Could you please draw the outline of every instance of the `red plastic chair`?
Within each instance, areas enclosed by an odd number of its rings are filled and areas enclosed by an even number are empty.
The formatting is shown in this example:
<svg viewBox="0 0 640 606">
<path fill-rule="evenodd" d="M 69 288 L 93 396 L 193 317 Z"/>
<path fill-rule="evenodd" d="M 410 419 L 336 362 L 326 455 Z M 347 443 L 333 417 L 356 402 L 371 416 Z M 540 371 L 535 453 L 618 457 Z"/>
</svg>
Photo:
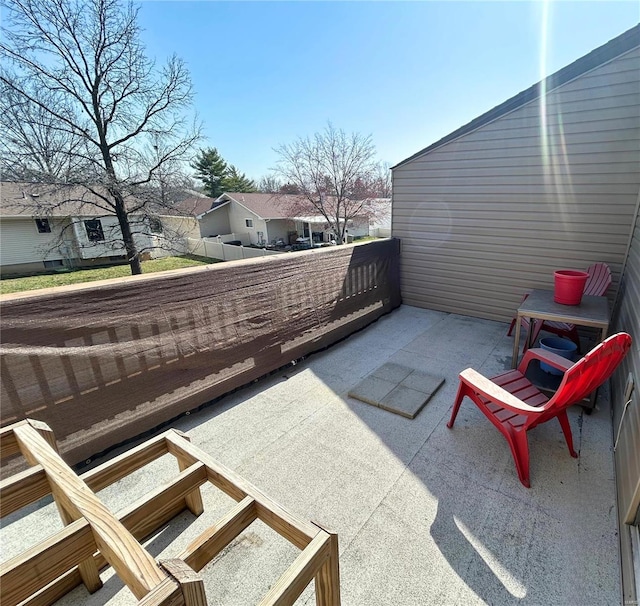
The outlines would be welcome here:
<svg viewBox="0 0 640 606">
<path fill-rule="evenodd" d="M 566 409 L 571 405 L 579 402 L 608 379 L 631 347 L 631 337 L 625 333 L 619 333 L 606 339 L 575 364 L 553 353 L 536 348 L 527 351 L 517 370 L 511 370 L 489 379 L 470 368 L 460 373 L 460 383 L 450 420 L 446 427 L 452 428 L 464 396 L 469 397 L 505 437 L 509 444 L 520 480 L 525 487 L 530 487 L 529 474 L 529 452 L 526 432 L 544 422 L 557 417 L 572 457 L 578 457 L 573 447 L 572 435 Z M 532 359 L 537 359 L 565 372 L 559 388 L 550 400 L 523 375 Z"/>
<path fill-rule="evenodd" d="M 584 295 L 601 296 L 605 294 L 612 281 L 611 272 L 609 266 L 605 263 L 595 263 L 586 269 L 589 276 L 584 289 Z M 575 343 L 580 351 L 580 340 L 576 325 L 567 323 L 550 321 L 543 321 L 535 320 L 530 342 L 534 343 L 540 331 L 543 330 L 557 335 L 561 337 L 567 337 Z M 523 317 L 521 321 L 526 335 L 529 328 L 529 321 Z M 514 328 L 516 319 L 514 318 L 511 322 L 507 335 L 510 336 Z M 527 350 L 529 339 L 525 339 L 523 351 Z M 528 293 L 523 296 L 522 301 L 526 300 Z"/>
</svg>

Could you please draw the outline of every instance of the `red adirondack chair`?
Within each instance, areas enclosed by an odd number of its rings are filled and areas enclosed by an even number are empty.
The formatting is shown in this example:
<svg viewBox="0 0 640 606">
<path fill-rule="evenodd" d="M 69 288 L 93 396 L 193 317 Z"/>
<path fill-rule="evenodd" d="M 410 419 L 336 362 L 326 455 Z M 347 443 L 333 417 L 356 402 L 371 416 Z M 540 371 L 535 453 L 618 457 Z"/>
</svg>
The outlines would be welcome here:
<svg viewBox="0 0 640 606">
<path fill-rule="evenodd" d="M 595 263 L 586 269 L 589 275 L 584 290 L 584 295 L 588 295 L 601 296 L 605 294 L 612 281 L 611 272 L 609 266 L 605 263 Z M 580 351 L 580 341 L 576 325 L 562 322 L 546 321 L 536 320 L 534 324 L 530 341 L 533 344 L 541 330 L 547 331 L 562 337 L 567 337 L 575 343 Z M 529 321 L 522 317 L 522 326 L 525 330 L 525 335 L 529 328 Z M 511 322 L 508 332 L 509 337 L 512 333 L 516 319 L 514 318 Z M 525 339 L 523 351 L 527 351 L 529 339 Z M 528 294 L 524 294 L 523 301 L 527 298 Z"/>
<path fill-rule="evenodd" d="M 631 347 L 631 337 L 625 333 L 619 333 L 608 338 L 597 346 L 584 357 L 575 363 L 553 353 L 536 348 L 528 350 L 517 369 L 508 371 L 489 379 L 469 367 L 460 374 L 460 383 L 450 420 L 446 427 L 452 428 L 464 396 L 469 397 L 506 438 L 509 444 L 520 480 L 525 487 L 530 487 L 529 474 L 529 452 L 526 432 L 544 422 L 557 417 L 572 457 L 578 457 L 573 447 L 572 435 L 566 409 L 571 405 L 579 402 L 608 379 Z M 557 392 L 549 399 L 523 375 L 532 359 L 537 359 L 565 372 Z"/>
</svg>

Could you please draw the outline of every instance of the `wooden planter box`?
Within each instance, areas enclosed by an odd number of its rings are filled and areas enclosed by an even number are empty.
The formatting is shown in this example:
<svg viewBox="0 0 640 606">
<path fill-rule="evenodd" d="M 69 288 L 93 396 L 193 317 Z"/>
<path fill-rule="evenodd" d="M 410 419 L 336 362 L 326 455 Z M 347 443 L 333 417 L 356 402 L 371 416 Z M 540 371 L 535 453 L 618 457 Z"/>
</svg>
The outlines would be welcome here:
<svg viewBox="0 0 640 606">
<path fill-rule="evenodd" d="M 170 430 L 94 469 L 79 476 L 58 456 L 54 435 L 47 425 L 28 419 L 0 430 L 1 458 L 21 453 L 32 467 L 2 481 L 0 485 L 0 516 L 4 517 L 52 493 L 65 526 L 63 530 L 0 565 L 0 602 L 5 606 L 21 604 L 51 604 L 82 582 L 92 594 L 102 586 L 99 574 L 101 568 L 110 565 L 143 606 L 201 606 L 207 604 L 202 578 L 197 573 L 255 520 L 259 519 L 300 549 L 301 553 L 263 599 L 261 605 L 291 605 L 314 579 L 317 606 L 339 606 L 340 600 L 337 535 L 292 515 L 251 484 L 192 445 L 184 434 Z M 175 559 L 158 562 L 138 543 L 187 507 L 195 516 L 203 512 L 200 485 L 210 482 L 238 502 L 231 511 L 196 539 Z M 113 514 L 99 499 L 95 493 L 167 453 L 175 455 L 181 471 L 174 479 L 117 514 Z"/>
</svg>

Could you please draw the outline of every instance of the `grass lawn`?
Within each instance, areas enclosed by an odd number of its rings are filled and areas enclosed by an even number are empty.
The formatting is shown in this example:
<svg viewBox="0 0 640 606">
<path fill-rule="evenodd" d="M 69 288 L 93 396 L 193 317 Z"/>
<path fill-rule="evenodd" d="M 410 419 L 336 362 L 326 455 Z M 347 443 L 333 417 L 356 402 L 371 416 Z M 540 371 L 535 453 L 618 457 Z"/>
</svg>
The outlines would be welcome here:
<svg viewBox="0 0 640 606">
<path fill-rule="evenodd" d="M 129 264 L 92 269 L 83 269 L 57 272 L 52 274 L 13 278 L 0 279 L 0 294 L 4 294 L 87 282 L 131 275 Z M 143 273 L 152 273 L 209 264 L 218 262 L 218 260 L 201 257 L 168 257 L 142 262 Z"/>
</svg>

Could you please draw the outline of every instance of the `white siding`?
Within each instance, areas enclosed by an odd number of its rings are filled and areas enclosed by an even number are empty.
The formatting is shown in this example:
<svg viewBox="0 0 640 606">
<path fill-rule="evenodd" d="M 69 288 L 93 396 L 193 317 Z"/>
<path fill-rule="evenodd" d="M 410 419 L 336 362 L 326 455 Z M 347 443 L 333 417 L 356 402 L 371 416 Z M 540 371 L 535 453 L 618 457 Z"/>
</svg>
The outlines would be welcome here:
<svg viewBox="0 0 640 606">
<path fill-rule="evenodd" d="M 117 218 L 114 216 L 100 218 L 104 236 L 104 241 L 98 241 L 94 242 L 89 240 L 85 224 L 85 220 L 90 220 L 90 217 L 78 218 L 73 219 L 76 237 L 79 249 L 79 257 L 82 259 L 90 259 L 125 255 L 125 250 L 121 240 L 122 237 Z"/>
<path fill-rule="evenodd" d="M 258 239 L 257 232 L 262 232 L 266 239 L 267 229 L 267 223 L 256 214 L 232 200 L 229 206 L 229 220 L 231 233 L 250 233 L 250 244 L 258 244 Z M 252 228 L 246 225 L 246 219 L 250 219 L 253 223 Z"/>
<path fill-rule="evenodd" d="M 61 260 L 73 256 L 71 243 L 66 250 L 59 250 L 57 245 L 64 225 L 63 221 L 50 219 L 51 233 L 38 233 L 35 222 L 32 218 L 4 218 L 0 219 L 0 262 L 1 266 L 38 262 L 46 260 Z M 69 233 L 68 237 L 73 243 L 73 234 Z"/>
<path fill-rule="evenodd" d="M 402 301 L 412 305 L 505 321 L 511 318 L 526 288 L 552 288 L 554 268 L 585 268 L 596 260 L 610 264 L 615 279 L 609 296 L 615 296 L 640 184 L 640 49 L 636 49 L 565 84 L 548 94 L 544 103 L 533 101 L 463 136 L 410 161 L 393 170 L 393 235 L 402 239 Z"/>
<path fill-rule="evenodd" d="M 186 250 L 186 237 L 196 238 L 200 237 L 200 229 L 197 219 L 190 217 L 163 216 L 159 217 L 163 227 L 163 234 L 148 234 L 139 232 L 148 231 L 146 220 L 144 226 L 136 225 L 135 219 L 130 220 L 135 242 L 140 252 L 150 251 L 153 257 L 175 254 L 183 254 Z M 85 218 L 74 218 L 75 232 L 80 251 L 80 258 L 85 259 L 102 258 L 112 256 L 125 255 L 125 249 L 122 243 L 122 235 L 116 216 L 100 217 L 105 239 L 103 242 L 89 242 L 85 225 Z"/>
</svg>

